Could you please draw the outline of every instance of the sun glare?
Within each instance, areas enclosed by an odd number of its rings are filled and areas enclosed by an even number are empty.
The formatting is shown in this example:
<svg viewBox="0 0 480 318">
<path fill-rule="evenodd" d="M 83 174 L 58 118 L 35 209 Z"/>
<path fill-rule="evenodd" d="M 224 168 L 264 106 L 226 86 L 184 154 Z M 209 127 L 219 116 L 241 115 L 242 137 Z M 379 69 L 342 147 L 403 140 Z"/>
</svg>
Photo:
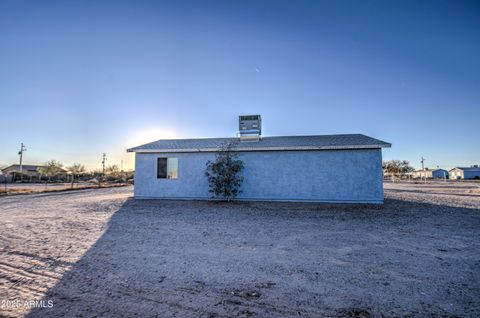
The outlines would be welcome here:
<svg viewBox="0 0 480 318">
<path fill-rule="evenodd" d="M 161 139 L 173 139 L 178 138 L 178 135 L 172 131 L 152 128 L 154 129 L 147 129 L 133 133 L 127 140 L 127 147 L 134 147 Z"/>
</svg>

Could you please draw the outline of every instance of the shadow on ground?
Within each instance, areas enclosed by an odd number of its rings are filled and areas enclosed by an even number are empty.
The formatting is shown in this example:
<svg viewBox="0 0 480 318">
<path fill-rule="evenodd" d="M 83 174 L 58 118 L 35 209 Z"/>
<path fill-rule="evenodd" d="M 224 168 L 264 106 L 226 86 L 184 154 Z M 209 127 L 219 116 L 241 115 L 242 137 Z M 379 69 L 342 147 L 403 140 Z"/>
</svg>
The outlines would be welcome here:
<svg viewBox="0 0 480 318">
<path fill-rule="evenodd" d="M 248 202 L 229 204 L 187 201 L 137 201 L 130 198 L 112 217 L 104 234 L 58 283 L 48 291 L 44 299 L 53 301 L 54 307 L 33 309 L 26 317 L 148 317 L 179 316 L 183 317 L 280 316 L 320 316 L 343 317 L 451 315 L 476 316 L 480 313 L 480 281 L 479 210 L 393 200 L 387 200 L 384 205 L 332 205 Z"/>
</svg>

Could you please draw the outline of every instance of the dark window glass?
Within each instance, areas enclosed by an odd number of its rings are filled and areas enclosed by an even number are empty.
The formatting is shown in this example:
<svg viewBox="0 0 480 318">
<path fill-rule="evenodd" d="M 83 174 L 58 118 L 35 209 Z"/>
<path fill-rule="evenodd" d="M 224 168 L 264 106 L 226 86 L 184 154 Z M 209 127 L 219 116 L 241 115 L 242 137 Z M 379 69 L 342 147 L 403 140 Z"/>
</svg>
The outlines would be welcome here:
<svg viewBox="0 0 480 318">
<path fill-rule="evenodd" d="M 178 179 L 178 158 L 157 158 L 157 178 L 176 179 Z"/>
<path fill-rule="evenodd" d="M 157 161 L 157 178 L 167 178 L 167 158 L 158 158 Z"/>
</svg>

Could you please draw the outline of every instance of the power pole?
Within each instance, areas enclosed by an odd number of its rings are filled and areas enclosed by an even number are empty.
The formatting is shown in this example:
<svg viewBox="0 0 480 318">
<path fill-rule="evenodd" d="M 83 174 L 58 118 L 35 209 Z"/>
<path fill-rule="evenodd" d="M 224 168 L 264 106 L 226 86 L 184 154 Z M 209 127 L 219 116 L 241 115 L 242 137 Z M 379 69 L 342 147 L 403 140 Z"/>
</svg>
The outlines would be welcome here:
<svg viewBox="0 0 480 318">
<path fill-rule="evenodd" d="M 420 161 L 422 165 L 422 170 L 426 170 L 424 168 L 424 161 L 427 159 L 423 158 L 423 155 L 421 158 L 421 161 Z"/>
<path fill-rule="evenodd" d="M 19 152 L 18 153 L 20 157 L 20 170 L 21 174 L 23 170 L 22 162 L 23 158 L 23 152 L 27 150 L 24 144 L 22 142 L 21 144 L 21 148 Z"/>
<path fill-rule="evenodd" d="M 123 172 L 123 160 L 121 160 L 121 172 Z"/>
<path fill-rule="evenodd" d="M 105 163 L 107 159 L 106 157 L 106 153 L 103 153 L 102 160 L 102 164 L 103 168 L 102 169 L 102 174 L 104 178 L 105 175 Z"/>
<path fill-rule="evenodd" d="M 420 161 L 422 165 L 422 169 L 424 177 L 424 183 L 426 183 L 426 175 L 425 171 L 424 162 L 426 160 L 422 155 L 421 160 L 422 161 Z"/>
</svg>

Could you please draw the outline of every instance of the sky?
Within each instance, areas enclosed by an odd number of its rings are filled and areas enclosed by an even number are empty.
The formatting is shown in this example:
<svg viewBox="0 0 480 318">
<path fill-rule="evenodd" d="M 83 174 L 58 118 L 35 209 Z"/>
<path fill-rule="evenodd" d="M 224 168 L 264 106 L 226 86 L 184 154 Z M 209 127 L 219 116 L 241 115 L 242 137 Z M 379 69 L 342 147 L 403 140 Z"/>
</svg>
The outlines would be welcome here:
<svg viewBox="0 0 480 318">
<path fill-rule="evenodd" d="M 237 135 L 239 114 L 262 114 L 263 136 L 361 133 L 392 143 L 392 148 L 383 150 L 384 159 L 409 160 L 414 167 L 420 167 L 420 157 L 426 157 L 426 167 L 450 167 L 480 164 L 480 1 L 280 1 L 54 1 L 0 0 L 0 166 L 19 162 L 20 142 L 25 143 L 24 164 L 39 164 L 55 158 L 67 166 L 79 161 L 89 169 L 101 168 L 102 152 L 107 153 L 107 164 L 123 164 L 126 170 L 134 167 L 134 155 L 126 152 L 126 148 L 165 138 L 229 137 Z"/>
</svg>

